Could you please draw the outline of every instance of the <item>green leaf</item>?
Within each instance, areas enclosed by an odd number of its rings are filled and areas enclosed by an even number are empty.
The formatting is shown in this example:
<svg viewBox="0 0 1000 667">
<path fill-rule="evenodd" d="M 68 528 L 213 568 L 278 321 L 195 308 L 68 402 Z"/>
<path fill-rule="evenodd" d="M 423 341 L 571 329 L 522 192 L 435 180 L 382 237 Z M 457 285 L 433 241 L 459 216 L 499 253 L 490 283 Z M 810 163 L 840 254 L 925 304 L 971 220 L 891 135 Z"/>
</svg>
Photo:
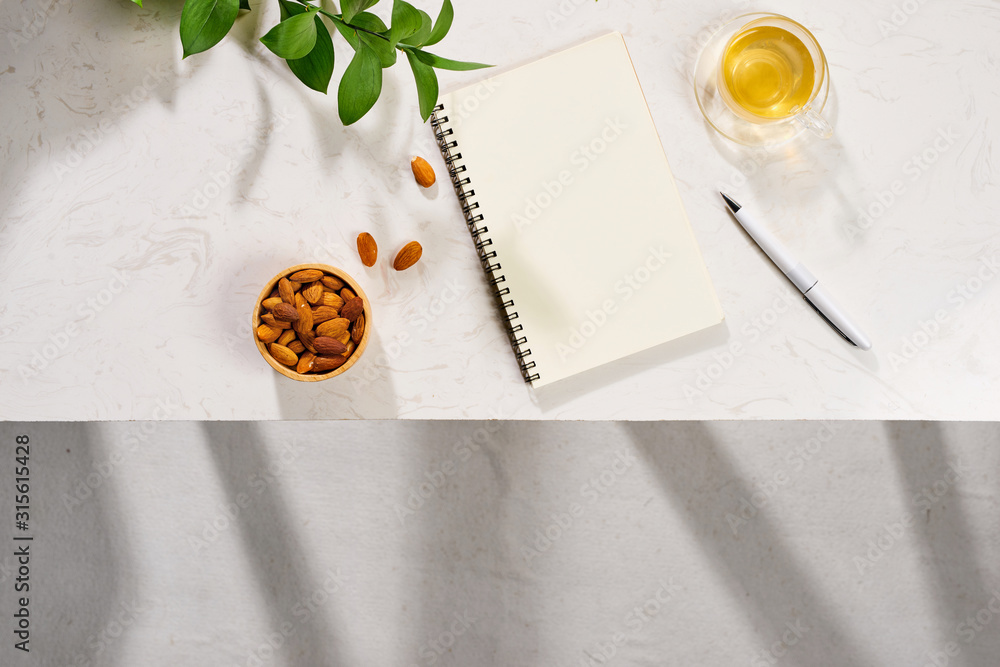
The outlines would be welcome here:
<svg viewBox="0 0 1000 667">
<path fill-rule="evenodd" d="M 354 17 L 351 25 L 347 25 L 342 21 L 334 20 L 334 25 L 341 34 L 352 47 L 356 51 L 358 47 L 360 28 L 374 32 L 381 33 L 388 33 L 388 29 L 384 24 L 380 18 L 373 14 L 366 12 L 362 12 Z"/>
<path fill-rule="evenodd" d="M 286 60 L 289 67 L 299 80 L 313 90 L 326 94 L 334 69 L 334 51 L 333 42 L 330 34 L 319 15 L 315 15 L 314 19 L 316 26 L 316 40 L 313 49 L 303 58 Z"/>
<path fill-rule="evenodd" d="M 412 51 L 417 58 L 422 62 L 435 68 L 456 71 L 465 71 L 493 67 L 492 65 L 470 62 L 455 61 L 441 57 L 419 49 L 407 49 L 407 51 Z"/>
<path fill-rule="evenodd" d="M 411 50 L 406 50 L 407 57 L 413 73 L 417 88 L 421 118 L 426 122 L 436 106 L 439 92 L 439 86 L 436 73 L 433 68 L 419 60 Z"/>
<path fill-rule="evenodd" d="M 338 31 L 345 39 L 356 52 L 360 40 L 358 31 L 352 27 L 345 24 L 341 21 L 334 20 L 333 22 Z"/>
<path fill-rule="evenodd" d="M 376 4 L 379 0 L 343 0 L 341 4 L 343 21 L 350 23 L 355 17 L 355 15 Z"/>
<path fill-rule="evenodd" d="M 395 64 L 397 59 L 397 53 L 388 40 L 382 38 L 365 32 L 357 32 L 359 38 L 375 51 L 379 58 L 383 68 L 388 68 Z"/>
<path fill-rule="evenodd" d="M 316 13 L 313 9 L 303 13 L 292 16 L 282 21 L 259 40 L 278 56 L 289 60 L 303 58 L 312 51 L 317 39 L 317 31 L 314 19 Z"/>
<path fill-rule="evenodd" d="M 422 10 L 418 10 L 421 16 L 421 26 L 414 34 L 404 39 L 400 40 L 401 43 L 414 46 L 422 46 L 425 40 L 430 36 L 432 29 L 432 20 L 428 14 Z"/>
<path fill-rule="evenodd" d="M 402 40 L 412 35 L 418 31 L 422 24 L 421 12 L 408 3 L 402 0 L 394 0 L 392 15 L 392 23 L 390 31 L 390 42 L 393 48 Z"/>
<path fill-rule="evenodd" d="M 219 42 L 232 27 L 239 10 L 239 0 L 186 0 L 182 12 L 179 29 L 184 58 L 205 51 Z"/>
<path fill-rule="evenodd" d="M 142 0 L 132 0 L 132 2 L 133 2 L 139 6 L 142 7 Z"/>
<path fill-rule="evenodd" d="M 369 12 L 361 12 L 354 17 L 350 24 L 358 28 L 382 34 L 389 32 L 389 29 L 384 23 L 381 18 L 374 14 Z"/>
<path fill-rule="evenodd" d="M 308 8 L 298 3 L 287 0 L 279 0 L 279 3 L 281 22 L 292 16 L 307 12 Z"/>
<path fill-rule="evenodd" d="M 339 115 L 344 125 L 350 125 L 358 121 L 373 107 L 381 92 L 382 82 L 382 69 L 379 57 L 365 41 L 359 41 L 358 49 L 341 80 L 338 93 Z"/>
<path fill-rule="evenodd" d="M 239 9 L 242 10 L 246 10 L 250 12 L 251 8 L 249 4 L 249 0 L 239 0 Z M 137 0 L 132 0 L 135 1 Z"/>
<path fill-rule="evenodd" d="M 430 46 L 439 43 L 448 33 L 452 25 L 454 17 L 454 11 L 451 0 L 444 0 L 444 4 L 431 33 L 428 39 L 424 41 L 423 46 Z"/>
</svg>

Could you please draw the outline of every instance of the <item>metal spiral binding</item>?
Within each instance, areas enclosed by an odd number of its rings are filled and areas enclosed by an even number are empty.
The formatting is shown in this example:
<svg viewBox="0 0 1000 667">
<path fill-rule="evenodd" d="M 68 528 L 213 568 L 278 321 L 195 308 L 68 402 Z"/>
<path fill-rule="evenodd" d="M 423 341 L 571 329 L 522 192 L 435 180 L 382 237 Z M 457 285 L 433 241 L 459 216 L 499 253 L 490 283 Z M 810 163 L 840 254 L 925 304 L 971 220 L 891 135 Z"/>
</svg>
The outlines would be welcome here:
<svg viewBox="0 0 1000 667">
<path fill-rule="evenodd" d="M 472 199 L 476 191 L 470 187 L 471 179 L 466 175 L 467 167 L 459 162 L 462 157 L 461 152 L 453 152 L 458 146 L 457 141 L 447 139 L 453 135 L 453 130 L 445 125 L 450 121 L 447 115 L 443 115 L 444 105 L 437 105 L 433 111 L 430 121 L 439 148 L 448 168 L 451 181 L 462 207 L 463 213 L 483 269 L 504 316 L 509 339 L 525 381 L 529 383 L 539 379 L 539 373 L 530 373 L 536 362 L 527 360 L 531 353 L 521 324 L 513 322 L 518 319 L 518 313 L 512 310 L 515 304 L 510 297 L 510 288 L 501 286 L 506 280 L 504 275 L 499 273 L 502 267 L 497 260 L 497 253 L 489 248 L 493 242 L 488 236 L 488 229 L 483 223 L 485 215 L 477 212 L 480 204 Z"/>
</svg>

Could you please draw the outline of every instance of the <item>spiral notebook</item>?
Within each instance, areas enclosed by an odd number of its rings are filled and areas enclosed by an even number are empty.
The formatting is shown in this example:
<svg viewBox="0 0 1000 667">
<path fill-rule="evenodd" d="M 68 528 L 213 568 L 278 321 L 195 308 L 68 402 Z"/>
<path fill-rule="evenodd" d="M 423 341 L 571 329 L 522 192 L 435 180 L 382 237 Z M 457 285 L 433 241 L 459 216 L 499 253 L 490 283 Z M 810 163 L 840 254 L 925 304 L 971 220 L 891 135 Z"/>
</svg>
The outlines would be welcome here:
<svg viewBox="0 0 1000 667">
<path fill-rule="evenodd" d="M 524 379 L 538 388 L 719 323 L 724 318 L 682 204 L 621 33 L 613 33 L 442 96 L 431 122 L 483 267 L 499 304 Z"/>
</svg>

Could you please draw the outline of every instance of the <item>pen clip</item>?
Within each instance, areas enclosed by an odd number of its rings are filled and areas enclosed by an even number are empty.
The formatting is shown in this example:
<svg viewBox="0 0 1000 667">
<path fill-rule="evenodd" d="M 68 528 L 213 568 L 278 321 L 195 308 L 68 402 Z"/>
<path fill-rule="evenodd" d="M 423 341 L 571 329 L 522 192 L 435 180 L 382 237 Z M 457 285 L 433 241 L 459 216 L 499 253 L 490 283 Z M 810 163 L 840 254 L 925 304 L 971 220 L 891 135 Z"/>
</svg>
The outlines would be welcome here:
<svg viewBox="0 0 1000 667">
<path fill-rule="evenodd" d="M 850 338 L 825 315 L 804 293 L 803 296 L 804 299 L 829 325 L 834 330 L 849 343 L 857 348 L 857 344 Z"/>
</svg>

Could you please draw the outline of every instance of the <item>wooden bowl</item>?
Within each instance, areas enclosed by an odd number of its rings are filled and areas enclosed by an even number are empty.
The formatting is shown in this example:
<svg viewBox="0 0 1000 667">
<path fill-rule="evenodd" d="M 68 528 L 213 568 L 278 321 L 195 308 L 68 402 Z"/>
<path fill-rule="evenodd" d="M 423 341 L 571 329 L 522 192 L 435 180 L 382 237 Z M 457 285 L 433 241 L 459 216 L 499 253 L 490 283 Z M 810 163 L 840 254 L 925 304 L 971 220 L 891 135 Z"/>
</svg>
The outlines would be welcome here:
<svg viewBox="0 0 1000 667">
<path fill-rule="evenodd" d="M 259 351 L 266 362 L 279 373 L 294 380 L 305 382 L 316 382 L 329 379 L 345 373 L 358 361 L 366 349 L 371 331 L 371 305 L 366 295 L 357 282 L 343 270 L 329 265 L 312 263 L 293 266 L 286 269 L 276 275 L 265 285 L 257 299 L 252 314 L 252 335 Z M 353 353 L 342 366 L 324 374 L 301 374 L 275 360 L 264 343 L 257 338 L 256 331 L 261 322 L 262 302 L 275 290 L 280 279 L 303 269 L 319 269 L 338 278 L 358 296 L 363 299 L 364 305 L 365 330 Z"/>
</svg>

